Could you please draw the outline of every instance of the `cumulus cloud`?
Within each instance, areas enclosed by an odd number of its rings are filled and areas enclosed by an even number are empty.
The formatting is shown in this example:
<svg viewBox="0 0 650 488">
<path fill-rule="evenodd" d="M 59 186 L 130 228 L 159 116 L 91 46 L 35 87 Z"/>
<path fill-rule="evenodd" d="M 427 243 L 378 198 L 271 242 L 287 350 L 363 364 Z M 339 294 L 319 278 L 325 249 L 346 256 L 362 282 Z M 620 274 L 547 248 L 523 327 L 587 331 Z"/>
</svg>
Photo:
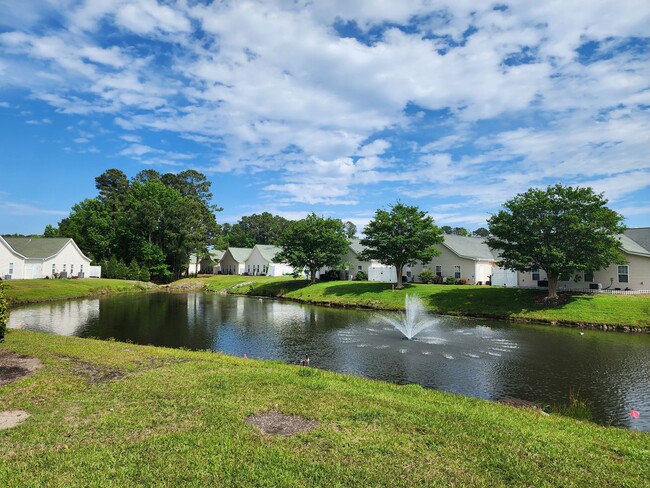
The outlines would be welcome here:
<svg viewBox="0 0 650 488">
<path fill-rule="evenodd" d="M 288 0 L 220 2 L 93 0 L 76 2 L 43 1 L 43 12 L 57 11 L 62 21 L 49 29 L 38 29 L 39 14 L 11 2 L 6 22 L 13 26 L 0 34 L 0 71 L 12 74 L 1 83 L 27 87 L 33 98 L 47 103 L 63 114 L 90 116 L 111 113 L 116 127 L 138 133 L 174 133 L 202 148 L 205 171 L 272 175 L 258 188 L 289 203 L 357 205 L 376 186 L 389 183 L 414 199 L 432 196 L 450 198 L 462 191 L 472 201 L 489 206 L 531 186 L 559 181 L 591 184 L 618 199 L 649 186 L 647 179 L 650 124 L 650 66 L 647 43 L 650 7 L 646 1 L 569 0 L 563 3 L 507 0 L 497 9 L 491 3 L 370 0 L 314 2 Z M 195 157 L 182 152 L 156 149 L 143 143 L 140 134 L 121 135 L 130 145 L 116 149 L 119 155 L 154 164 L 181 165 Z M 646 46 L 634 48 L 635 38 Z"/>
</svg>

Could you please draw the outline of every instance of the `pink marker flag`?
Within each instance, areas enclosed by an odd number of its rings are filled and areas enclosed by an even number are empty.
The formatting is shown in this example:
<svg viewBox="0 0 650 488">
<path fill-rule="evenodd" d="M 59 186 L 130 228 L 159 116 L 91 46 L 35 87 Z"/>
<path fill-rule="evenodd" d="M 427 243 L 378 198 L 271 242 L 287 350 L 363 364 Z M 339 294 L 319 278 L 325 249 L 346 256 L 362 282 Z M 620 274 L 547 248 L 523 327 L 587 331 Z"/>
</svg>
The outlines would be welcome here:
<svg viewBox="0 0 650 488">
<path fill-rule="evenodd" d="M 247 356 L 246 352 L 244 355 L 244 359 L 248 359 Z"/>
<path fill-rule="evenodd" d="M 633 409 L 631 410 L 630 411 L 630 416 L 634 418 L 639 418 L 640 416 L 640 412 Z"/>
</svg>

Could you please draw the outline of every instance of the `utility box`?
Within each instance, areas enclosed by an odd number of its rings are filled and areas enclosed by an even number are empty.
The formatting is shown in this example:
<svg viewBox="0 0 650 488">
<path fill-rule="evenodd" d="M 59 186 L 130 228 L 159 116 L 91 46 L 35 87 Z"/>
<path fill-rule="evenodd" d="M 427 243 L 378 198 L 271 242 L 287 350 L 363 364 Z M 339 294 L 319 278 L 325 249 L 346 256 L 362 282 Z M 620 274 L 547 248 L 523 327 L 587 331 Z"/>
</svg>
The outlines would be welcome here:
<svg viewBox="0 0 650 488">
<path fill-rule="evenodd" d="M 12 275 L 10 274 L 6 274 L 8 275 L 4 275 L 3 279 L 6 280 L 10 280 L 12 279 Z"/>
</svg>

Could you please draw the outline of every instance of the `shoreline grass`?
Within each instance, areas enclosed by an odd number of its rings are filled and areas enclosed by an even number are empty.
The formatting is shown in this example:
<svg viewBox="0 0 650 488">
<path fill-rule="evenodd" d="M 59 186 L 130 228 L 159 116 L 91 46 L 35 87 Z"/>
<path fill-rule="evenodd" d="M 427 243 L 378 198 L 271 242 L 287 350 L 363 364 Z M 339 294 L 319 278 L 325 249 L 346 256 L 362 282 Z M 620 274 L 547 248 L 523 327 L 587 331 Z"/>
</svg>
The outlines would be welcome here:
<svg viewBox="0 0 650 488">
<path fill-rule="evenodd" d="M 307 280 L 281 279 L 258 281 L 253 277 L 218 276 L 205 279 L 206 290 L 257 296 L 280 297 L 319 305 L 353 307 L 387 310 L 403 310 L 405 295 L 412 294 L 420 297 L 430 312 L 442 314 L 532 322 L 646 332 L 650 332 L 650 295 L 568 294 L 566 303 L 552 307 L 543 303 L 544 291 L 526 289 L 462 285 L 441 285 L 407 284 L 403 290 L 394 290 L 390 283 L 346 281 L 326 282 L 308 286 Z"/>
<path fill-rule="evenodd" d="M 139 292 L 157 290 L 158 286 L 151 283 L 136 281 L 96 278 L 86 278 L 82 279 L 44 279 L 22 280 L 10 280 L 4 281 L 4 292 L 10 307 L 31 303 L 46 301 L 78 298 L 99 296 L 117 293 Z"/>
<path fill-rule="evenodd" d="M 0 432 L 0 486 L 132 486 L 136 485 L 197 486 L 643 486 L 650 477 L 650 445 L 647 434 L 596 425 L 552 415 L 547 416 L 481 400 L 422 388 L 414 385 L 400 386 L 308 368 L 311 374 L 301 374 L 301 367 L 209 353 L 58 336 L 26 331 L 11 331 L 0 348 L 39 358 L 45 366 L 35 375 L 0 388 L 2 409 L 24 409 L 33 415 L 21 426 Z M 297 415 L 320 422 L 317 429 L 288 438 L 263 434 L 244 421 L 249 414 L 271 411 Z"/>
</svg>

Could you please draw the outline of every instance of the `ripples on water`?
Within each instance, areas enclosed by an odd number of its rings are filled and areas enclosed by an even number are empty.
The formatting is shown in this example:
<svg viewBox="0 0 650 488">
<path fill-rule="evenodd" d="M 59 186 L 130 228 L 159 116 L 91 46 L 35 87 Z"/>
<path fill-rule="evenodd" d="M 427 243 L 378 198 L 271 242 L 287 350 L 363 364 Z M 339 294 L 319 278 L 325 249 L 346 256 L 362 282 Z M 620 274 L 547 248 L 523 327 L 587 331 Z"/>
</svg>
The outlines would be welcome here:
<svg viewBox="0 0 650 488">
<path fill-rule="evenodd" d="M 572 386 L 589 403 L 597 421 L 650 432 L 650 335 L 634 335 L 588 331 L 581 337 L 577 330 L 441 317 L 411 341 L 403 340 L 401 334 L 385 324 L 376 312 L 322 308 L 285 302 L 190 293 L 117 296 L 102 299 L 55 302 L 27 306 L 11 311 L 9 327 L 21 327 L 64 335 L 89 336 L 163 346 L 213 350 L 235 355 L 295 362 L 305 354 L 309 354 L 312 365 L 320 368 L 400 383 L 417 383 L 427 387 L 493 400 L 510 396 L 547 405 L 566 403 Z M 628 412 L 632 409 L 642 412 L 640 419 L 631 419 Z"/>
</svg>

